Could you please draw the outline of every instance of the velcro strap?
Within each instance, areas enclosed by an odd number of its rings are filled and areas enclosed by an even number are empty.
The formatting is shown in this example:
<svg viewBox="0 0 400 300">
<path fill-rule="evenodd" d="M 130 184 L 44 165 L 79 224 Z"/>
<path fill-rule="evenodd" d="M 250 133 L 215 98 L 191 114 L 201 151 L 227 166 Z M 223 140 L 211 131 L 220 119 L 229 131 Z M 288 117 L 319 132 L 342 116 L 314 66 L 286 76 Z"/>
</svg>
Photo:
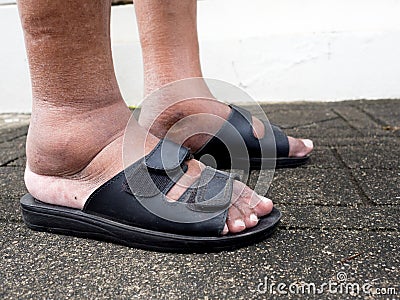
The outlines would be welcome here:
<svg viewBox="0 0 400 300">
<path fill-rule="evenodd" d="M 226 210 L 230 206 L 233 187 L 233 181 L 235 175 L 219 171 L 209 167 L 207 167 L 202 173 L 200 178 L 193 187 L 195 187 L 196 195 L 194 200 L 187 203 L 188 208 L 194 211 L 205 212 L 218 212 Z"/>
<path fill-rule="evenodd" d="M 166 194 L 184 174 L 187 170 L 187 166 L 183 164 L 185 160 L 189 159 L 191 154 L 187 148 L 178 145 L 168 140 L 160 140 L 160 141 L 156 147 L 146 156 L 132 165 L 125 169 L 126 182 L 129 187 L 128 192 L 137 197 L 146 198 L 153 197 L 161 193 Z"/>
<path fill-rule="evenodd" d="M 182 165 L 184 161 L 190 159 L 191 155 L 188 148 L 178 145 L 171 141 L 166 139 L 162 139 L 158 144 L 149 154 L 144 157 L 145 164 L 148 168 L 159 171 L 165 171 L 174 170 L 178 168 Z"/>
<path fill-rule="evenodd" d="M 247 110 L 238 106 L 231 104 L 230 106 L 232 110 L 232 114 L 237 114 L 241 115 L 241 117 L 245 119 L 250 126 L 252 126 L 252 117 L 251 113 Z M 232 119 L 235 119 L 235 117 L 232 117 Z"/>
</svg>

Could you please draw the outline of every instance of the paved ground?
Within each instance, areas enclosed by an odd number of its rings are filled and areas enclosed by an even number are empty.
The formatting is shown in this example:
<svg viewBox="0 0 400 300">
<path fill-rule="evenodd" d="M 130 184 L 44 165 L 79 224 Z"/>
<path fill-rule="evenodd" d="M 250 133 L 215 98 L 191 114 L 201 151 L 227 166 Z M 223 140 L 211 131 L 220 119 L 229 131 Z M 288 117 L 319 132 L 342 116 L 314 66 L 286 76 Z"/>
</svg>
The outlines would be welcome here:
<svg viewBox="0 0 400 300">
<path fill-rule="evenodd" d="M 283 212 L 283 219 L 277 232 L 269 239 L 256 245 L 232 252 L 198 255 L 154 253 L 101 242 L 34 232 L 26 228 L 22 222 L 18 205 L 19 198 L 25 193 L 23 181 L 24 147 L 29 115 L 0 115 L 0 122 L 0 228 L 1 234 L 0 247 L 0 298 L 21 299 L 107 298 L 116 299 L 234 299 L 300 298 L 301 288 L 296 295 L 289 292 L 303 285 L 305 292 L 315 284 L 323 294 L 302 297 L 320 299 L 354 299 L 349 293 L 360 287 L 358 298 L 377 299 L 400 299 L 400 235 L 399 231 L 400 201 L 400 149 L 400 100 L 358 101 L 336 103 L 271 105 L 265 108 L 271 120 L 283 126 L 289 134 L 314 138 L 316 146 L 311 163 L 304 167 L 296 169 L 278 170 L 267 194 Z M 368 295 L 362 291 L 363 284 L 366 291 L 370 286 L 373 293 L 392 293 L 396 288 L 397 295 Z M 290 294 L 278 295 L 278 283 L 281 290 Z M 268 185 L 266 181 L 261 183 L 266 193 Z M 254 185 L 257 172 L 249 180 Z M 352 283 L 347 287 L 338 283 Z"/>
</svg>

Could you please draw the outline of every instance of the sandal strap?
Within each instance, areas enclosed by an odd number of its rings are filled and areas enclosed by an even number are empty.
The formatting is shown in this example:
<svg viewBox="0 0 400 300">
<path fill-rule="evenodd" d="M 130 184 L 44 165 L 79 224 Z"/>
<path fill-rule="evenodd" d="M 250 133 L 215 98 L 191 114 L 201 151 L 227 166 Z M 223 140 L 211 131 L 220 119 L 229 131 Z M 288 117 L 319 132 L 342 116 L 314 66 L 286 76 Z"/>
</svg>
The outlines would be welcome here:
<svg viewBox="0 0 400 300">
<path fill-rule="evenodd" d="M 276 153 L 277 157 L 288 157 L 289 153 L 290 147 L 287 135 L 283 132 L 281 128 L 276 125 L 272 124 L 271 123 L 271 127 L 274 135 L 276 147 Z"/>
<path fill-rule="evenodd" d="M 145 156 L 144 161 L 147 168 L 160 171 L 169 171 L 174 170 L 182 166 L 185 161 L 191 159 L 192 157 L 188 148 L 179 145 L 167 139 L 162 139 L 156 146 L 149 154 Z"/>
<path fill-rule="evenodd" d="M 257 153 L 257 157 L 261 157 L 261 154 L 269 156 L 276 151 L 276 157 L 288 157 L 289 153 L 289 142 L 287 136 L 278 126 L 273 124 L 268 124 L 266 121 L 261 121 L 264 125 L 265 133 L 263 138 L 259 139 L 254 136 L 253 129 L 253 123 L 251 113 L 245 109 L 235 105 L 231 105 L 232 110 L 242 115 L 240 126 L 247 128 L 247 131 L 241 131 L 242 135 L 244 139 L 249 148 L 249 152 L 257 152 L 252 155 Z M 270 125 L 272 130 L 272 134 L 268 134 L 269 129 L 269 125 Z M 236 116 L 232 116 L 233 119 L 240 119 L 236 113 Z M 247 126 L 244 125 L 244 119 L 247 123 Z M 247 135 L 242 134 L 250 133 Z"/>
<path fill-rule="evenodd" d="M 194 156 L 198 159 L 207 154 L 213 156 L 217 161 L 222 160 L 226 160 L 228 156 L 232 158 L 239 157 L 259 158 L 264 157 L 270 158 L 283 157 L 287 157 L 289 153 L 289 143 L 287 137 L 279 127 L 271 124 L 272 133 L 267 123 L 263 122 L 265 130 L 264 138 L 259 139 L 254 136 L 252 117 L 251 113 L 245 109 L 234 105 L 230 105 L 231 109 L 231 113 L 226 121 L 212 139 L 196 152 Z"/>
<path fill-rule="evenodd" d="M 200 179 L 184 192 L 178 201 L 170 201 L 165 197 L 166 193 L 184 173 L 188 169 L 184 161 L 190 158 L 187 149 L 166 140 L 161 140 L 152 152 L 123 171 L 97 189 L 87 201 L 83 210 L 87 213 L 101 216 L 128 225 L 156 231 L 178 234 L 204 236 L 218 236 L 222 233 L 226 219 L 233 189 L 234 176 L 228 173 L 218 171 L 208 167 L 202 172 Z M 167 163 L 167 155 L 163 158 L 163 143 L 167 143 L 168 155 L 174 155 L 178 158 L 172 163 Z"/>
<path fill-rule="evenodd" d="M 231 203 L 231 197 L 233 190 L 233 183 L 235 179 L 240 179 L 237 175 L 217 170 L 207 166 L 201 175 L 200 179 L 191 186 L 182 196 L 178 201 L 187 203 L 187 207 L 193 211 L 204 212 L 216 212 L 228 209 Z"/>
<path fill-rule="evenodd" d="M 131 193 L 135 196 L 143 198 L 153 197 L 161 193 L 165 195 L 174 186 L 187 170 L 187 165 L 183 163 L 192 157 L 188 148 L 178 145 L 167 139 L 162 139 L 150 153 L 137 162 L 125 169 L 126 182 L 125 186 L 128 187 L 126 191 Z"/>
</svg>

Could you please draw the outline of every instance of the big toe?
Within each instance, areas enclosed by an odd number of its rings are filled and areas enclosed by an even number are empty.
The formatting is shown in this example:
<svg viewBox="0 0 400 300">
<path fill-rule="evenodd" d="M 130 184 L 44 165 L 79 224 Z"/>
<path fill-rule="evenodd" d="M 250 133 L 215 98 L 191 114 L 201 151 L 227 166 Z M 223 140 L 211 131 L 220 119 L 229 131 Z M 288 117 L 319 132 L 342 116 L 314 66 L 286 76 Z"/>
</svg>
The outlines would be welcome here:
<svg viewBox="0 0 400 300">
<path fill-rule="evenodd" d="M 312 152 L 314 147 L 313 142 L 312 140 L 308 139 L 297 139 L 292 137 L 288 137 L 289 143 L 289 156 L 292 157 L 301 157 L 306 156 Z"/>
</svg>

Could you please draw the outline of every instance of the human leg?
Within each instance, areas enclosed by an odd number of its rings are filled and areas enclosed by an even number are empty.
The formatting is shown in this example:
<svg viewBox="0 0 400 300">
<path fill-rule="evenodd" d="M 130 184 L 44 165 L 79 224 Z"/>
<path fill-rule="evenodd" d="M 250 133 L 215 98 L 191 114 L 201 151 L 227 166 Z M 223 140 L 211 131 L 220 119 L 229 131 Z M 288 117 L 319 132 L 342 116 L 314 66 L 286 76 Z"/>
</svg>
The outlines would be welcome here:
<svg viewBox="0 0 400 300">
<path fill-rule="evenodd" d="M 202 77 L 202 73 L 200 64 L 196 14 L 197 0 L 172 1 L 152 0 L 135 0 L 135 6 L 142 48 L 144 68 L 145 91 L 146 95 L 169 83 L 187 78 Z M 221 119 L 227 119 L 231 111 L 227 105 L 212 100 L 212 96 L 206 85 L 200 80 L 196 80 L 194 84 L 190 86 L 191 91 L 188 95 L 196 99 L 188 99 L 175 104 L 176 99 L 169 97 L 157 97 L 151 98 L 144 102 L 140 119 L 140 124 L 147 128 L 158 137 L 163 137 L 174 124 L 184 118 L 196 114 L 209 114 L 217 116 Z M 307 155 L 314 149 L 311 140 L 288 137 L 290 157 L 302 157 Z M 199 149 L 210 139 L 209 135 L 201 134 L 188 138 L 185 145 L 194 150 Z M 216 132 L 222 124 L 218 118 L 215 123 L 199 124 L 199 131 Z M 254 129 L 254 135 L 260 138 L 264 136 L 264 125 L 258 118 L 253 118 Z M 181 141 L 186 138 L 180 136 Z"/>
<path fill-rule="evenodd" d="M 123 135 L 131 114 L 120 94 L 113 68 L 110 43 L 109 22 L 111 1 L 93 1 L 89 2 L 73 1 L 52 1 L 37 0 L 18 2 L 29 61 L 32 84 L 33 104 L 31 121 L 27 141 L 27 164 L 25 180 L 28 191 L 36 198 L 46 203 L 81 209 L 92 192 L 125 168 L 122 157 Z M 239 182 L 235 182 L 234 194 L 235 204 L 230 208 L 226 231 L 238 232 L 258 224 L 255 216 L 262 217 L 273 209 L 271 201 L 260 198 Z M 136 134 L 132 158 L 132 162 L 150 152 L 158 142 L 158 139 L 150 135 L 136 123 L 132 121 Z M 189 160 L 187 174 L 169 192 L 167 196 L 174 200 L 178 199 L 190 184 L 199 177 L 203 166 L 194 160 Z M 250 207 L 250 200 L 259 199 L 260 204 Z"/>
</svg>

